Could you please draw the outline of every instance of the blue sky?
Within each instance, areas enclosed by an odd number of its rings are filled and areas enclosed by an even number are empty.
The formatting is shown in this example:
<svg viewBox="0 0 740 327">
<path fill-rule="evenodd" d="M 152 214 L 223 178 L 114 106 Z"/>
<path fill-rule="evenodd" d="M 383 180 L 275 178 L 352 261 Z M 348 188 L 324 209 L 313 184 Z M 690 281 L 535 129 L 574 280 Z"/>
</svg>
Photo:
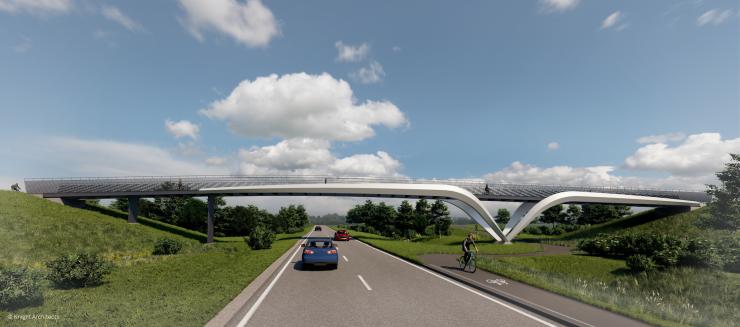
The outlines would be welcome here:
<svg viewBox="0 0 740 327">
<path fill-rule="evenodd" d="M 371 2 L 365 1 L 181 1 L 0 0 L 0 154 L 0 182 L 6 184 L 27 177 L 106 175 L 210 174 L 214 173 L 376 175 L 449 178 L 480 178 L 495 182 L 560 183 L 695 188 L 713 180 L 712 173 L 721 167 L 727 152 L 740 152 L 740 6 L 737 1 L 589 1 L 584 0 Z M 279 96 L 264 88 L 289 92 Z M 292 96 L 304 91 L 306 98 Z"/>
</svg>

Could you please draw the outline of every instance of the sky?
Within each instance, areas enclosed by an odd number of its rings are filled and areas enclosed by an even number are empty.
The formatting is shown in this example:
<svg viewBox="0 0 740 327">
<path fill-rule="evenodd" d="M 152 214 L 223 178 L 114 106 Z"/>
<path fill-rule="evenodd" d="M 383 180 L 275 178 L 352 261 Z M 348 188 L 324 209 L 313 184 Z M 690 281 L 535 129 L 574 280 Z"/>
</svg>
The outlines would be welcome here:
<svg viewBox="0 0 740 327">
<path fill-rule="evenodd" d="M 271 175 L 293 174 L 477 179 L 495 183 L 532 183 L 621 186 L 702 190 L 729 159 L 728 153 L 740 153 L 740 3 L 736 1 L 599 1 L 571 0 L 489 1 L 313 1 L 233 0 L 107 1 L 85 0 L 0 0 L 0 188 L 33 177 L 193 175 L 226 174 Z M 345 210 L 358 199 L 251 199 L 269 208 L 298 200 L 317 213 Z"/>
</svg>

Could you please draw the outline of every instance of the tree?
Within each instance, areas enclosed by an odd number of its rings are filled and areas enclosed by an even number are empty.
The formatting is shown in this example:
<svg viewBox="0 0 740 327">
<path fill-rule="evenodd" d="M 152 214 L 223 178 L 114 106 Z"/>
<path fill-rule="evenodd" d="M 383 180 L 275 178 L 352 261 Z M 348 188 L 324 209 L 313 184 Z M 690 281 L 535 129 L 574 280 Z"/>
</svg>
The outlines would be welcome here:
<svg viewBox="0 0 740 327">
<path fill-rule="evenodd" d="M 495 217 L 496 222 L 500 224 L 504 224 L 504 225 L 508 223 L 511 217 L 511 215 L 508 209 L 504 208 L 499 208 Z"/>
<path fill-rule="evenodd" d="M 371 216 L 370 221 L 367 223 L 374 228 L 379 232 L 384 235 L 391 236 L 393 230 L 397 224 L 398 218 L 398 214 L 393 206 L 387 205 L 383 202 L 378 203 L 380 204 L 375 205 L 371 211 Z"/>
<path fill-rule="evenodd" d="M 629 206 L 619 205 L 587 204 L 585 205 L 582 205 L 582 212 L 580 217 L 578 220 L 578 224 L 597 224 L 621 218 L 631 213 Z"/>
<path fill-rule="evenodd" d="M 414 222 L 414 209 L 408 201 L 404 199 L 398 208 L 398 213 L 395 226 L 401 233 L 403 237 L 410 238 L 410 231 L 412 230 Z"/>
<path fill-rule="evenodd" d="M 118 198 L 114 200 L 114 201 L 110 203 L 109 207 L 120 211 L 128 211 L 128 199 L 126 198 Z"/>
<path fill-rule="evenodd" d="M 555 225 L 555 223 L 562 222 L 564 214 L 563 211 L 563 204 L 559 204 L 549 208 L 542 213 L 540 220 L 543 223 L 549 223 Z"/>
<path fill-rule="evenodd" d="M 740 154 L 730 154 L 732 160 L 725 165 L 725 170 L 715 174 L 722 185 L 708 185 L 707 193 L 711 195 L 712 199 L 709 205 L 709 209 L 710 213 L 701 217 L 699 224 L 705 227 L 733 230 L 737 231 L 740 227 Z"/>
<path fill-rule="evenodd" d="M 445 235 L 449 234 L 449 228 L 452 222 L 449 213 L 447 206 L 440 200 L 436 200 L 431 206 L 430 211 L 430 217 L 431 222 L 434 226 L 434 233 L 437 235 Z"/>
<path fill-rule="evenodd" d="M 571 204 L 566 211 L 566 219 L 565 223 L 570 224 L 576 224 L 580 218 L 582 213 L 582 211 L 580 207 L 576 205 Z"/>
<path fill-rule="evenodd" d="M 273 230 L 279 233 L 294 233 L 304 228 L 308 223 L 308 216 L 303 205 L 289 205 L 291 206 L 281 208 L 273 221 Z"/>
<path fill-rule="evenodd" d="M 429 225 L 430 219 L 430 211 L 431 209 L 429 203 L 425 199 L 421 199 L 416 202 L 414 213 L 414 230 L 419 234 L 424 234 L 426 229 Z"/>
<path fill-rule="evenodd" d="M 346 221 L 349 224 L 354 224 L 367 223 L 370 217 L 375 206 L 371 200 L 367 200 L 363 205 L 357 205 L 353 208 L 349 210 L 347 214 Z"/>
</svg>

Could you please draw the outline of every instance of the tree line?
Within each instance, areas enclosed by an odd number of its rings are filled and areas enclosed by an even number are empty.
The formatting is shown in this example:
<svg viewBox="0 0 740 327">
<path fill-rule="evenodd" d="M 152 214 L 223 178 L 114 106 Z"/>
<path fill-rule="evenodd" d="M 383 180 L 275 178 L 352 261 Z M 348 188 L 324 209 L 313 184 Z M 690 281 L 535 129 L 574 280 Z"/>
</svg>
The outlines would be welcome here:
<svg viewBox="0 0 740 327">
<path fill-rule="evenodd" d="M 308 214 L 302 205 L 290 205 L 286 207 L 281 207 L 277 214 L 273 214 L 254 205 L 240 206 L 227 206 L 222 197 L 216 197 L 216 204 L 214 222 L 214 236 L 241 236 L 248 235 L 258 227 L 263 227 L 275 233 L 293 233 L 301 230 L 309 224 Z M 152 200 L 144 199 L 139 199 L 139 211 L 140 215 L 170 224 L 185 228 L 202 232 L 206 232 L 208 211 L 207 202 L 193 197 L 159 197 Z M 128 199 L 120 198 L 111 203 L 110 207 L 122 211 L 128 210 Z"/>
<path fill-rule="evenodd" d="M 375 203 L 370 200 L 349 210 L 346 216 L 346 223 L 351 224 L 362 224 L 367 227 L 368 231 L 391 237 L 411 238 L 415 235 L 448 235 L 452 223 L 447 206 L 440 200 L 430 203 L 424 199 L 419 199 L 413 207 L 409 201 L 405 200 L 396 208 L 383 202 Z"/>
</svg>

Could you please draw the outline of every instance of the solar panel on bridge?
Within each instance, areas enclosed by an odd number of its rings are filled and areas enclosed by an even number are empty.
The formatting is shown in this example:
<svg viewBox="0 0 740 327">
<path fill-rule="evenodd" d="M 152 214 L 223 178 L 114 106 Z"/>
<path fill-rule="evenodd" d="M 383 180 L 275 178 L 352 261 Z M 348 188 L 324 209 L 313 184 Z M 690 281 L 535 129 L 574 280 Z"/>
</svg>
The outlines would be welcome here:
<svg viewBox="0 0 740 327">
<path fill-rule="evenodd" d="M 28 179 L 25 181 L 27 193 L 40 194 L 46 197 L 95 197 L 100 198 L 130 195 L 153 196 L 160 194 L 171 194 L 198 195 L 200 189 L 209 188 L 263 185 L 359 183 L 443 184 L 457 186 L 469 191 L 482 200 L 517 201 L 538 201 L 554 194 L 566 191 L 579 191 L 648 196 L 708 202 L 710 197 L 704 192 L 697 191 L 662 190 L 612 187 L 553 185 L 505 184 L 488 183 L 478 180 L 445 180 L 398 178 L 346 177 L 318 176 L 168 176 L 164 177 L 121 177 L 42 179 Z M 485 191 L 487 185 L 489 190 Z"/>
</svg>

